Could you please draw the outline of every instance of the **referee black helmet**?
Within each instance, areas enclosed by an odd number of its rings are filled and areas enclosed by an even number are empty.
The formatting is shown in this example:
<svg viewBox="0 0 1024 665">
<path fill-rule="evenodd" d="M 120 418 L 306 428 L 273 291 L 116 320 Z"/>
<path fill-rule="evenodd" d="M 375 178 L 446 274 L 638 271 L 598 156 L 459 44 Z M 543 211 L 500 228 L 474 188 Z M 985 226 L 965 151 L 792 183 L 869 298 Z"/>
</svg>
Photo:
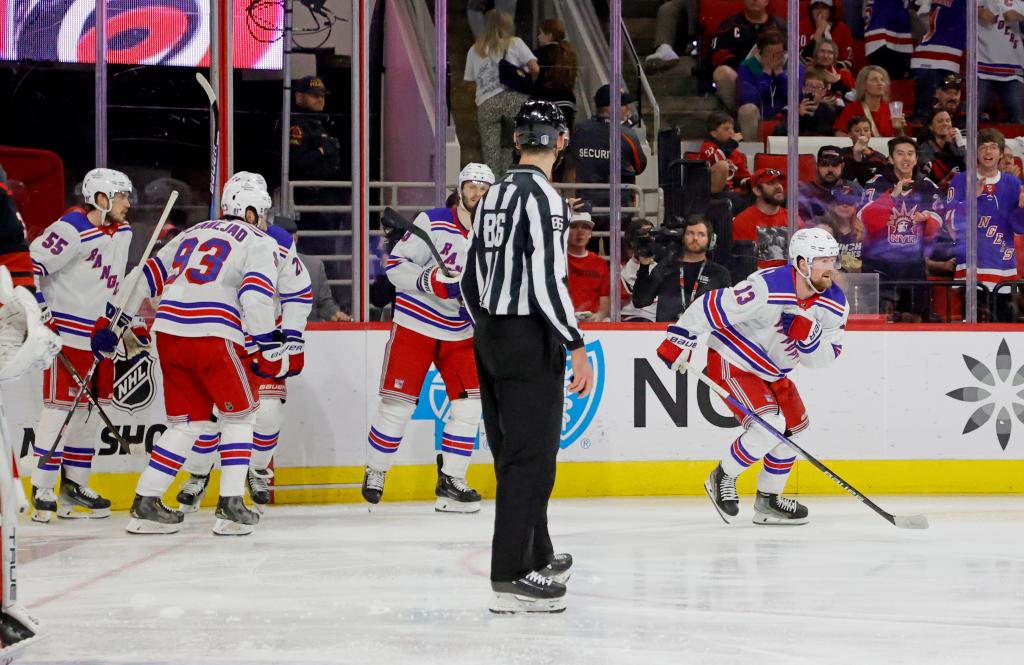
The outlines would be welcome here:
<svg viewBox="0 0 1024 665">
<path fill-rule="evenodd" d="M 537 100 L 528 100 L 522 106 L 515 120 L 515 130 L 514 135 L 516 144 L 520 147 L 536 147 L 544 149 L 556 149 L 558 136 L 568 134 L 567 124 L 563 115 L 556 105 L 549 101 Z"/>
</svg>

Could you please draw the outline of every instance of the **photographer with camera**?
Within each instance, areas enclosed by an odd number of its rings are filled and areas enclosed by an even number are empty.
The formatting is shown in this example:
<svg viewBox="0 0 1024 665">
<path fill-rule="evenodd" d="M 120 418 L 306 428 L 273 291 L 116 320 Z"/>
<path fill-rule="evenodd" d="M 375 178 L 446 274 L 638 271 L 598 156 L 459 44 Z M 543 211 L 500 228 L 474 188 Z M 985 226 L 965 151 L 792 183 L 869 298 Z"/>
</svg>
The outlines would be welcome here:
<svg viewBox="0 0 1024 665">
<path fill-rule="evenodd" d="M 727 268 L 707 259 L 707 254 L 714 246 L 715 236 L 711 223 L 700 214 L 696 213 L 689 216 L 685 228 L 663 226 L 657 230 L 630 240 L 636 248 L 636 255 L 640 264 L 633 290 L 632 302 L 635 307 L 644 308 L 657 300 L 657 321 L 674 321 L 693 301 L 706 292 L 733 285 Z"/>
</svg>

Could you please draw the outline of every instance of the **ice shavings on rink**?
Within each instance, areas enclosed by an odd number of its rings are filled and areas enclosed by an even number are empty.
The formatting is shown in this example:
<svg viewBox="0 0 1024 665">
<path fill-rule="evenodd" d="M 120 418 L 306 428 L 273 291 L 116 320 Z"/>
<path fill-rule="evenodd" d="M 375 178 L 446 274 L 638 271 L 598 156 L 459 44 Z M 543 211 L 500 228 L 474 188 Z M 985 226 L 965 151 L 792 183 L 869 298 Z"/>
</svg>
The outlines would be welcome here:
<svg viewBox="0 0 1024 665">
<path fill-rule="evenodd" d="M 210 509 L 188 517 L 182 532 L 171 536 L 130 536 L 123 531 L 128 515 L 118 512 L 109 520 L 23 524 L 20 536 L 19 596 L 42 622 L 48 638 L 25 655 L 24 663 L 138 663 L 176 665 L 203 663 L 367 663 L 425 665 L 457 662 L 542 664 L 751 663 L 755 664 L 886 663 L 1021 663 L 1024 647 L 1024 502 L 1020 497 L 879 497 L 878 502 L 893 513 L 924 513 L 932 523 L 928 531 L 898 530 L 849 497 L 800 497 L 810 508 L 811 523 L 796 527 L 760 527 L 750 524 L 751 497 L 744 497 L 739 522 L 724 526 L 705 498 L 559 500 L 552 503 L 549 519 L 557 551 L 571 551 L 576 561 L 564 615 L 500 617 L 487 613 L 489 548 L 494 504 L 486 501 L 479 515 L 437 515 L 429 503 L 381 504 L 371 515 L 363 505 L 270 507 L 253 537 L 214 538 Z"/>
</svg>

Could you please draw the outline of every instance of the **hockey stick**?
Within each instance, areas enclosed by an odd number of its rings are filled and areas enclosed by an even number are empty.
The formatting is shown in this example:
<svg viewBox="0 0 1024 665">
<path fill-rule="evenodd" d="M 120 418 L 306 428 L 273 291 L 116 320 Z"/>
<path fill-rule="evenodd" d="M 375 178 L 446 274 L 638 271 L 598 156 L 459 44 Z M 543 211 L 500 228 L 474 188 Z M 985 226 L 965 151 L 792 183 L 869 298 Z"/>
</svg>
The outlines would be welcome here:
<svg viewBox="0 0 1024 665">
<path fill-rule="evenodd" d="M 887 512 L 857 490 L 851 485 L 793 441 L 746 407 L 704 373 L 697 373 L 699 380 L 703 382 L 731 406 L 738 410 L 758 424 L 779 441 L 787 445 L 806 459 L 816 468 L 823 473 L 851 495 L 862 502 L 878 514 L 897 527 L 907 529 L 927 529 L 929 525 L 927 518 L 923 515 L 897 516 Z"/>
<path fill-rule="evenodd" d="M 449 271 L 427 232 L 410 221 L 391 207 L 387 207 L 383 212 L 384 221 L 390 225 L 406 231 L 419 238 L 427 245 L 435 261 L 446 277 L 453 277 L 452 273 Z"/>
<path fill-rule="evenodd" d="M 128 443 L 121 435 L 87 386 L 84 393 L 91 406 L 96 409 L 100 417 L 118 443 L 120 452 L 130 453 L 130 449 Z M 58 353 L 57 357 L 61 363 L 74 379 L 80 388 L 84 385 L 83 380 L 73 365 L 62 351 Z"/>
<path fill-rule="evenodd" d="M 170 195 L 167 203 L 153 231 L 139 263 L 139 268 L 134 275 L 134 280 L 129 284 L 125 282 L 117 293 L 118 304 L 113 315 L 110 319 L 111 323 L 118 321 L 129 298 L 143 273 L 143 268 L 150 257 L 171 210 L 179 195 L 179 191 L 173 190 Z M 51 460 L 75 413 L 77 405 L 95 373 L 101 360 L 97 358 L 93 362 L 88 372 L 82 381 L 71 403 L 71 407 L 50 449 L 39 461 L 39 465 L 47 464 Z M 127 328 L 121 330 L 121 336 Z"/>
<path fill-rule="evenodd" d="M 211 117 L 214 127 L 214 135 L 211 152 L 211 165 L 210 188 L 211 199 L 210 210 L 210 219 L 217 219 L 216 192 L 217 173 L 219 153 L 219 133 L 220 129 L 219 106 L 215 91 L 206 77 L 201 72 L 196 72 L 195 76 L 197 81 L 204 91 L 208 98 L 211 112 Z"/>
</svg>

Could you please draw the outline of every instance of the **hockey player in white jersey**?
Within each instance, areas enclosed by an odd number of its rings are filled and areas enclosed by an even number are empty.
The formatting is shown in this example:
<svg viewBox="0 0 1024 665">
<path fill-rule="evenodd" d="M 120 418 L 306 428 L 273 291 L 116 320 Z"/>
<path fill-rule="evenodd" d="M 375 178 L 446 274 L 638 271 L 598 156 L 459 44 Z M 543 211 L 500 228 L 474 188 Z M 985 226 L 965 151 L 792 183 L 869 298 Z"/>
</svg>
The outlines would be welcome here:
<svg viewBox="0 0 1024 665">
<path fill-rule="evenodd" d="M 796 230 L 789 244 L 789 265 L 758 271 L 734 287 L 710 291 L 688 307 L 669 331 L 656 353 L 669 367 L 683 373 L 700 338 L 708 334 L 707 375 L 751 411 L 793 439 L 806 429 L 809 421 L 797 388 L 787 375 L 798 365 L 815 368 L 828 366 L 840 355 L 848 311 L 845 295 L 832 280 L 840 250 L 830 233 L 820 229 Z M 723 520 L 728 523 L 740 510 L 735 478 L 760 459 L 764 464 L 758 479 L 753 521 L 757 525 L 807 523 L 808 509 L 793 499 L 781 497 L 796 454 L 733 406 L 729 406 L 745 430 L 732 444 L 705 484 L 706 491 Z"/>
<path fill-rule="evenodd" d="M 38 622 L 18 603 L 16 567 L 16 531 L 18 514 L 28 510 L 28 504 L 14 464 L 16 441 L 11 438 L 3 409 L 0 403 L 0 560 L 0 598 L 0 662 L 12 662 L 39 632 Z M 14 287 L 7 266 L 0 266 L 0 383 L 15 380 L 24 375 L 39 372 L 50 366 L 61 347 L 60 338 L 43 324 L 41 312 L 33 295 L 24 287 Z"/>
<path fill-rule="evenodd" d="M 226 219 L 202 222 L 175 238 L 140 268 L 142 274 L 125 305 L 125 315 L 115 322 L 99 321 L 92 334 L 92 347 L 98 353 L 111 354 L 118 334 L 145 297 L 160 298 L 153 326 L 163 379 L 165 407 L 170 427 L 153 447 L 149 463 L 139 480 L 127 530 L 132 533 L 171 533 L 179 530 L 184 514 L 166 507 L 161 500 L 197 437 L 220 430 L 221 484 L 214 533 L 222 536 L 251 534 L 260 517 L 243 504 L 245 482 L 253 441 L 253 421 L 259 400 L 243 363 L 251 363 L 256 374 L 273 378 L 281 374 L 284 346 L 275 325 L 273 296 L 277 287 L 278 244 L 255 226 L 272 205 L 265 191 L 244 185 L 229 199 Z M 245 356 L 243 329 L 250 333 L 260 349 L 252 359 Z M 215 406 L 220 416 L 218 424 L 211 422 Z"/>
<path fill-rule="evenodd" d="M 466 484 L 466 476 L 481 417 L 480 391 L 472 342 L 472 323 L 459 298 L 459 278 L 464 267 L 473 210 L 495 180 L 488 166 L 470 162 L 459 175 L 458 203 L 450 208 L 432 209 L 418 215 L 413 223 L 428 233 L 451 276 L 446 276 L 421 238 L 408 233 L 396 244 L 386 263 L 386 275 L 396 288 L 394 324 L 388 345 L 379 393 L 381 400 L 368 432 L 367 459 L 362 492 L 365 501 L 375 505 L 382 498 L 385 478 L 417 403 L 427 371 L 433 363 L 443 378 L 450 407 L 441 442 L 435 509 L 440 512 L 479 512 L 480 495 Z"/>
<path fill-rule="evenodd" d="M 312 303 L 312 288 L 309 275 L 298 256 L 292 235 L 277 225 L 261 226 L 278 244 L 278 278 L 275 299 L 278 324 L 282 331 L 287 354 L 287 373 L 280 378 L 252 377 L 258 388 L 259 404 L 254 421 L 253 448 L 247 480 L 250 497 L 257 508 L 270 502 L 269 482 L 274 475 L 270 467 L 284 420 L 284 406 L 287 396 L 285 379 L 301 373 L 304 363 L 304 331 Z M 190 473 L 190 477 L 178 493 L 179 510 L 188 513 L 197 511 L 208 487 L 220 436 L 218 432 L 201 436 L 195 442 L 183 468 Z M 266 181 L 257 173 L 238 172 L 225 183 L 222 211 L 227 214 L 226 204 L 239 187 L 249 184 L 266 192 Z M 257 349 L 251 335 L 246 334 L 246 351 L 252 355 Z"/>
<path fill-rule="evenodd" d="M 87 374 L 93 361 L 88 337 L 95 321 L 102 316 L 124 278 L 132 234 L 126 215 L 131 206 L 133 185 L 126 175 L 116 170 L 100 168 L 89 171 L 83 179 L 82 192 L 86 207 L 71 209 L 43 231 L 29 246 L 38 289 L 36 296 L 50 327 L 59 333 L 64 345 L 64 354 L 81 377 Z M 35 432 L 34 454 L 37 458 L 45 455 L 56 438 L 69 409 L 76 410 L 66 435 L 47 464 L 37 464 L 32 473 L 34 521 L 48 522 L 56 510 L 59 517 L 108 517 L 111 503 L 87 486 L 102 423 L 96 414 L 87 417 L 87 403 L 84 396 L 76 406 L 71 403 L 79 387 L 66 368 L 56 363 L 43 373 L 43 407 Z M 95 372 L 94 395 L 102 406 L 110 405 L 113 385 L 113 363 L 105 358 Z M 59 470 L 63 473 L 59 498 L 54 492 Z M 134 329 L 147 344 L 144 327 Z"/>
</svg>

